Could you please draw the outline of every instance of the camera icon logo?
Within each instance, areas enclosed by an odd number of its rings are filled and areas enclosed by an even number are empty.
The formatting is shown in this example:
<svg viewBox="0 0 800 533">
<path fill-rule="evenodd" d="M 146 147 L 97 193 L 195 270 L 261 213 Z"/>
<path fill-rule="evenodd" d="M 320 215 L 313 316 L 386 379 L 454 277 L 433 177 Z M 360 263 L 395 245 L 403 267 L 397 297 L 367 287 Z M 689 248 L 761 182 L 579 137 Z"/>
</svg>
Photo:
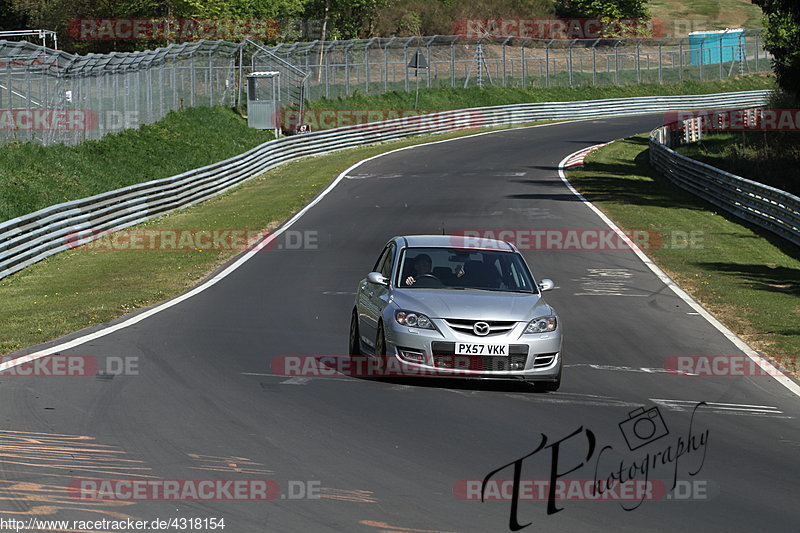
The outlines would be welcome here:
<svg viewBox="0 0 800 533">
<path fill-rule="evenodd" d="M 647 444 L 667 435 L 669 432 L 657 407 L 653 407 L 647 410 L 642 407 L 629 412 L 629 418 L 619 423 L 619 427 L 630 450 L 633 451 Z"/>
</svg>

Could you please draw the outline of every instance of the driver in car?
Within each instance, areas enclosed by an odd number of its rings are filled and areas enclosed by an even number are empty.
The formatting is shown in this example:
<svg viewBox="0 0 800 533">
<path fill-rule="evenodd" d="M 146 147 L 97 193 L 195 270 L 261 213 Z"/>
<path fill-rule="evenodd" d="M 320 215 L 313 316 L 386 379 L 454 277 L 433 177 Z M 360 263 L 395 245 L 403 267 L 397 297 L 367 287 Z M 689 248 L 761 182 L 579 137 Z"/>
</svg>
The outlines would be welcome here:
<svg viewBox="0 0 800 533">
<path fill-rule="evenodd" d="M 415 257 L 413 265 L 414 274 L 407 277 L 404 282 L 406 286 L 410 286 L 417 282 L 417 278 L 426 275 L 432 275 L 432 261 L 430 256 L 426 254 L 420 254 Z"/>
</svg>

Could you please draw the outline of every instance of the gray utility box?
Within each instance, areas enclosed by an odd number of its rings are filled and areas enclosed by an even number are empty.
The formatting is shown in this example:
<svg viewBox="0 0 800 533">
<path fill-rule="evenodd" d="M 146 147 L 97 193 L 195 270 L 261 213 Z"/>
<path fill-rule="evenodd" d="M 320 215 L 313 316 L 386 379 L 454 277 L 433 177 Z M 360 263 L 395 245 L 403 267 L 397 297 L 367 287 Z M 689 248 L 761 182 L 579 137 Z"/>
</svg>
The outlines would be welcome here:
<svg viewBox="0 0 800 533">
<path fill-rule="evenodd" d="M 279 119 L 280 84 L 279 79 L 280 73 L 275 71 L 255 72 L 247 75 L 247 96 L 248 126 L 255 129 L 275 129 L 277 134 Z"/>
</svg>

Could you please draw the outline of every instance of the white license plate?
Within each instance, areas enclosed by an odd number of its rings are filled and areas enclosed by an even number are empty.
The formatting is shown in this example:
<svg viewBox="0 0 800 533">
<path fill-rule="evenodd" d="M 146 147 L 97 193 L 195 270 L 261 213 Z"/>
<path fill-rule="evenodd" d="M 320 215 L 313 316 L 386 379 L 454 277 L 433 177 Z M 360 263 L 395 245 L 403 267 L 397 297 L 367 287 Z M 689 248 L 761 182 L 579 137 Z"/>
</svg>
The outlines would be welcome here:
<svg viewBox="0 0 800 533">
<path fill-rule="evenodd" d="M 457 342 L 455 346 L 455 355 L 469 355 L 492 356 L 508 356 L 509 352 L 508 345 L 498 344 L 486 344 L 464 343 L 459 343 Z"/>
</svg>

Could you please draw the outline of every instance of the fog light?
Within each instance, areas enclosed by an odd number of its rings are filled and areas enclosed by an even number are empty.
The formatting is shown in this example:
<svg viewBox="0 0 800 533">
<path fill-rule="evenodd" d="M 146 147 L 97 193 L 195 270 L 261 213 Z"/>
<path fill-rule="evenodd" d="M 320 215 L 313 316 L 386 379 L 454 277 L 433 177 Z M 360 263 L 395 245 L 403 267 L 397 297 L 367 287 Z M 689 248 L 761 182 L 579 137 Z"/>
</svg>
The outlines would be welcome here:
<svg viewBox="0 0 800 533">
<path fill-rule="evenodd" d="M 524 368 L 524 364 L 523 363 L 513 362 L 514 363 L 510 363 L 510 369 L 513 370 L 519 370 Z"/>
<path fill-rule="evenodd" d="M 401 349 L 398 350 L 401 358 L 406 361 L 421 364 L 425 364 L 425 357 L 424 353 L 419 351 L 406 349 Z"/>
</svg>

